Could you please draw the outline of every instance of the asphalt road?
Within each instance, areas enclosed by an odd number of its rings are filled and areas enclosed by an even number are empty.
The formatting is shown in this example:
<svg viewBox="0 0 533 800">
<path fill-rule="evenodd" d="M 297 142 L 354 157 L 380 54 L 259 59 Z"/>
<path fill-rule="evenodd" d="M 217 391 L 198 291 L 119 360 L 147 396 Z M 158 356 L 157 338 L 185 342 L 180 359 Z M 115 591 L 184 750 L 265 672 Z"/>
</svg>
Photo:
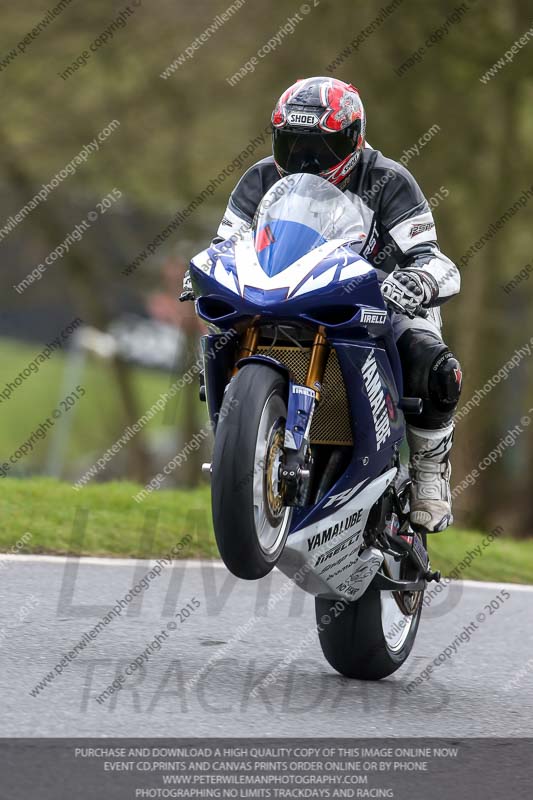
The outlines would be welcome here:
<svg viewBox="0 0 533 800">
<path fill-rule="evenodd" d="M 406 664 L 390 678 L 375 684 L 343 679 L 328 666 L 312 633 L 314 618 L 313 598 L 291 586 L 279 572 L 255 584 L 236 580 L 217 562 L 182 562 L 166 568 L 115 618 L 85 639 L 85 647 L 54 669 L 61 659 L 150 568 L 150 563 L 89 559 L 68 562 L 56 558 L 13 557 L 2 563 L 0 574 L 0 736 L 524 736 L 533 734 L 533 588 L 456 582 L 434 597 L 424 614 L 415 648 Z M 410 693 L 405 689 L 474 620 L 478 620 L 469 641 L 465 633 L 452 654 Z M 127 678 L 124 668 L 144 651 L 149 660 Z M 119 675 L 125 680 L 121 688 L 105 699 L 100 695 Z M 30 691 L 51 671 L 56 676 L 33 697 Z M 272 682 L 253 696 L 254 686 L 270 672 Z"/>
</svg>

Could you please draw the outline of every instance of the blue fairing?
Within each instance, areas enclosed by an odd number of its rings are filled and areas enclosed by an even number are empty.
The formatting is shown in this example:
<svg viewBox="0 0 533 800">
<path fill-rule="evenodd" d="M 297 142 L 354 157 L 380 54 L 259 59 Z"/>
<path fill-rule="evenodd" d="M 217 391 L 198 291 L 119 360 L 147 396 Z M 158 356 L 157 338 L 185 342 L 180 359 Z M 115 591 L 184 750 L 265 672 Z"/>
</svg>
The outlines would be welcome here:
<svg viewBox="0 0 533 800">
<path fill-rule="evenodd" d="M 364 485 L 385 470 L 390 464 L 396 446 L 404 439 L 404 416 L 398 409 L 398 401 L 402 391 L 401 373 L 394 369 L 388 358 L 391 346 L 396 350 L 390 340 L 385 343 L 386 347 L 378 347 L 373 344 L 333 340 L 329 341 L 334 346 L 344 379 L 349 403 L 354 445 L 351 460 L 346 470 L 317 505 L 307 508 L 298 508 L 294 510 L 290 534 L 312 523 L 328 516 L 331 512 L 331 496 L 344 492 L 359 484 Z M 384 394 L 391 399 L 386 405 L 390 411 L 389 420 L 391 434 L 385 444 L 378 448 L 374 423 L 362 372 L 363 365 L 371 353 L 376 360 Z"/>
<path fill-rule="evenodd" d="M 209 248 L 191 261 L 190 268 L 195 293 L 200 299 L 197 308 L 198 313 L 206 322 L 215 324 L 221 329 L 229 329 L 239 320 L 259 315 L 276 320 L 299 319 L 303 322 L 309 321 L 309 311 L 321 308 L 345 307 L 352 305 L 355 314 L 359 305 L 369 308 L 385 309 L 376 274 L 372 269 L 356 277 L 342 278 L 343 271 L 354 265 L 368 267 L 367 262 L 347 246 L 343 245 L 327 255 L 291 287 L 289 277 L 286 285 L 271 289 L 252 285 L 241 285 L 235 262 L 234 246 L 230 239 Z M 220 300 L 228 305 L 228 313 L 215 319 L 204 313 L 204 298 Z M 320 285 L 319 290 L 302 292 L 305 284 L 316 280 Z M 348 335 L 354 328 L 354 323 L 350 322 L 343 326 L 335 326 L 336 330 L 344 329 Z M 325 272 L 330 274 L 329 282 L 324 285 L 322 281 Z M 227 277 L 221 283 L 221 273 Z"/>
<path fill-rule="evenodd" d="M 404 436 L 404 417 L 398 406 L 403 391 L 401 365 L 394 340 L 389 311 L 385 307 L 376 272 L 358 253 L 356 244 L 365 240 L 348 200 L 332 185 L 316 183 L 308 198 L 303 190 L 306 181 L 317 180 L 316 176 L 296 176 L 296 183 L 268 205 L 263 218 L 258 213 L 252 231 L 238 238 L 237 246 L 231 239 L 211 246 L 191 261 L 191 276 L 199 317 L 221 331 L 244 330 L 251 320 L 268 331 L 286 325 L 307 345 L 318 328 L 324 328 L 329 345 L 335 350 L 347 396 L 353 444 L 346 470 L 315 506 L 294 509 L 290 534 L 323 519 L 390 467 Z M 209 334 L 204 340 L 207 399 L 211 419 L 216 423 L 228 378 L 234 367 L 239 338 L 235 335 L 222 346 L 225 334 Z M 287 417 L 285 448 L 299 451 L 314 401 L 283 364 L 272 362 L 272 367 L 287 371 L 289 403 Z M 268 363 L 268 354 L 247 357 L 246 362 Z"/>
</svg>

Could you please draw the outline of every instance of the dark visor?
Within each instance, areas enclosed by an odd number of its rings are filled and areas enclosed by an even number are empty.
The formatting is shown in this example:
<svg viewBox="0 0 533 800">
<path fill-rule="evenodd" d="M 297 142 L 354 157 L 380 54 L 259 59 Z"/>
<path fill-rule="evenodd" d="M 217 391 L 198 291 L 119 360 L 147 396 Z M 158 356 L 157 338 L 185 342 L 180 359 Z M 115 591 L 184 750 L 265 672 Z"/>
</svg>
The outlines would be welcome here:
<svg viewBox="0 0 533 800">
<path fill-rule="evenodd" d="M 317 174 L 330 169 L 346 158 L 353 150 L 353 141 L 346 131 L 340 131 L 336 133 L 323 134 L 307 133 L 303 134 L 274 129 L 273 136 L 273 157 L 281 169 L 288 173 L 308 172 Z"/>
</svg>

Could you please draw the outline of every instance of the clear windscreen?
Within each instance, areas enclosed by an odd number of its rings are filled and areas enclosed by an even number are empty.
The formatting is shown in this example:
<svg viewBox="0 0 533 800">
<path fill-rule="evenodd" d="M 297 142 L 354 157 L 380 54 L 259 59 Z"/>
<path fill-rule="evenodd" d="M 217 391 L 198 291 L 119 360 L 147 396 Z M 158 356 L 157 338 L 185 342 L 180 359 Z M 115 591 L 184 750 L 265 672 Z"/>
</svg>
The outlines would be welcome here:
<svg viewBox="0 0 533 800">
<path fill-rule="evenodd" d="M 262 268 L 270 276 L 277 274 L 311 251 L 331 240 L 346 240 L 354 243 L 359 248 L 365 237 L 362 217 L 357 208 L 337 187 L 320 177 L 307 173 L 288 175 L 275 184 L 264 196 L 257 210 L 252 227 L 255 249 Z"/>
</svg>

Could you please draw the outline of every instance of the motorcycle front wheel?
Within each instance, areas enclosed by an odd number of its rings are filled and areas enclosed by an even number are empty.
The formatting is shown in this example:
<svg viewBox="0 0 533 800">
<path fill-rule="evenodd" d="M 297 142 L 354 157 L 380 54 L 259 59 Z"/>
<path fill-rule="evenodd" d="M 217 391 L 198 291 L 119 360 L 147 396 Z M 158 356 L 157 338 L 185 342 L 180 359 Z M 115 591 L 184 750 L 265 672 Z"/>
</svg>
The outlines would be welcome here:
<svg viewBox="0 0 533 800">
<path fill-rule="evenodd" d="M 283 505 L 278 478 L 282 456 L 287 410 L 287 381 L 282 374 L 264 364 L 248 364 L 242 367 L 230 383 L 225 394 L 216 431 L 212 463 L 212 511 L 215 536 L 221 557 L 229 570 L 238 577 L 249 580 L 261 578 L 271 571 L 281 556 L 289 529 L 292 509 Z"/>
</svg>

